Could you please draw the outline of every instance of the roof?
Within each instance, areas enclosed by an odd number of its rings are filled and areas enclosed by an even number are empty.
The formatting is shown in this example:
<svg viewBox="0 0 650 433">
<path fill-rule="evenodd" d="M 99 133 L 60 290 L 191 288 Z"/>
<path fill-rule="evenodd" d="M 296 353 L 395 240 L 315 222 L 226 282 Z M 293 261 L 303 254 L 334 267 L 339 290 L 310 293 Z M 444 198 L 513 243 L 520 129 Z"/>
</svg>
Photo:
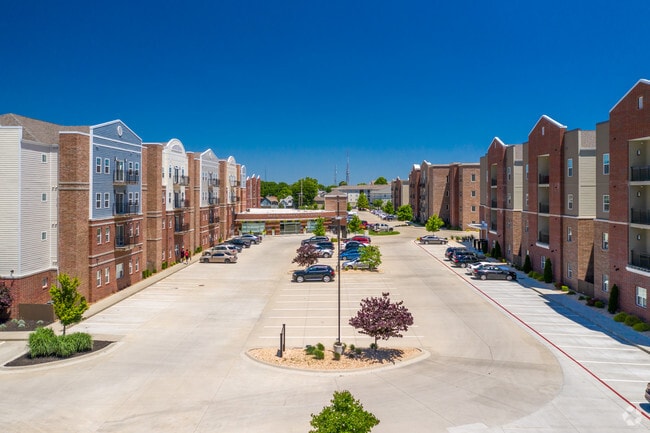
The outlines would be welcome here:
<svg viewBox="0 0 650 433">
<path fill-rule="evenodd" d="M 76 131 L 90 133 L 90 127 L 86 126 L 64 126 L 31 118 L 11 113 L 0 115 L 0 126 L 17 126 L 23 128 L 23 139 L 30 141 L 47 144 L 54 144 L 59 143 L 59 132 L 64 131 Z"/>
<path fill-rule="evenodd" d="M 650 85 L 650 80 L 645 79 L 641 79 L 625 93 L 610 110 L 610 113 L 615 108 L 627 97 L 630 92 L 640 84 L 649 85 Z"/>
</svg>

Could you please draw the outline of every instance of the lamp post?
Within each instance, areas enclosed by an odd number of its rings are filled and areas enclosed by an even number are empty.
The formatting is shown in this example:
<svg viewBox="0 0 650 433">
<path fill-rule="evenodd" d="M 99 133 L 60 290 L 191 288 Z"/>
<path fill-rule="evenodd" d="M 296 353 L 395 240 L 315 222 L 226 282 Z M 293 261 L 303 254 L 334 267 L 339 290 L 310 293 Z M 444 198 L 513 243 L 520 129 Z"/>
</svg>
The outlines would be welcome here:
<svg viewBox="0 0 650 433">
<path fill-rule="evenodd" d="M 341 224 L 339 199 L 339 195 L 337 194 L 336 202 L 337 204 L 337 216 L 336 214 L 338 232 L 337 237 L 337 270 L 338 276 L 337 280 L 338 288 L 338 332 L 337 343 L 340 347 L 341 343 L 341 262 L 340 258 L 341 248 Z"/>
</svg>

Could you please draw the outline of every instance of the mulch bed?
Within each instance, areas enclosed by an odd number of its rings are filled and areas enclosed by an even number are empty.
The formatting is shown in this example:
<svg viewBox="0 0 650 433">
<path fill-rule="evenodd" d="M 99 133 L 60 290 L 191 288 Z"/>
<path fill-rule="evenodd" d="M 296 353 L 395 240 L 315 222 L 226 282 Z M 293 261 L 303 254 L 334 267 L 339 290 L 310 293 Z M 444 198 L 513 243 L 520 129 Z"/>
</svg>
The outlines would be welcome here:
<svg viewBox="0 0 650 433">
<path fill-rule="evenodd" d="M 93 341 L 93 347 L 91 351 L 79 352 L 67 358 L 60 358 L 55 356 L 31 358 L 29 352 L 5 364 L 4 367 L 13 367 L 30 366 L 68 359 L 76 358 L 96 352 L 105 348 L 114 342 L 112 341 L 95 340 L 97 341 Z"/>
<path fill-rule="evenodd" d="M 21 322 L 24 322 L 24 326 L 19 326 L 20 322 L 12 320 L 8 320 L 0 323 L 0 332 L 26 332 L 33 331 L 39 327 L 46 327 L 53 322 L 47 322 L 31 320 L 26 320 Z"/>
</svg>

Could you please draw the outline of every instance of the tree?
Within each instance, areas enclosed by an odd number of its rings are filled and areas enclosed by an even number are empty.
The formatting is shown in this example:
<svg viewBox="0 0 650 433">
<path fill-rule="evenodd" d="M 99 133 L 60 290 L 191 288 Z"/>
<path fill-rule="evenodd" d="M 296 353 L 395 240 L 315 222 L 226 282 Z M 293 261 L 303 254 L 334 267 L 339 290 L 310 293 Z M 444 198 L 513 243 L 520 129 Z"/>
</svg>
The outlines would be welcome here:
<svg viewBox="0 0 650 433">
<path fill-rule="evenodd" d="M 528 274 L 529 273 L 532 271 L 532 265 L 531 260 L 529 255 L 527 254 L 525 258 L 525 261 L 522 269 L 524 273 Z"/>
<path fill-rule="evenodd" d="M 388 214 L 393 214 L 394 212 L 394 207 L 392 203 L 392 201 L 388 200 L 383 206 L 383 211 Z"/>
<path fill-rule="evenodd" d="M 374 183 L 376 185 L 387 185 L 388 183 L 385 177 L 381 176 L 377 178 Z"/>
<path fill-rule="evenodd" d="M 360 261 L 369 265 L 369 269 L 373 270 L 377 268 L 381 263 L 381 254 L 378 246 L 368 245 L 360 250 Z"/>
<path fill-rule="evenodd" d="M 500 259 L 502 256 L 501 248 L 499 242 L 497 241 L 496 240 L 495 245 L 491 253 L 492 257 L 496 259 Z"/>
<path fill-rule="evenodd" d="M 308 243 L 300 246 L 296 251 L 297 255 L 292 261 L 292 263 L 296 263 L 300 265 L 306 267 L 314 264 L 318 262 L 319 256 L 315 247 Z"/>
<path fill-rule="evenodd" d="M 384 203 L 382 199 L 374 199 L 372 203 L 373 208 L 380 209 L 383 207 Z"/>
<path fill-rule="evenodd" d="M 425 225 L 425 228 L 427 231 L 435 233 L 436 232 L 443 226 L 444 226 L 444 222 L 441 218 L 434 214 L 427 221 Z"/>
<path fill-rule="evenodd" d="M 370 206 L 369 205 L 368 199 L 364 192 L 360 192 L 357 202 L 357 208 L 360 209 L 366 209 Z"/>
<path fill-rule="evenodd" d="M 358 330 L 360 333 L 368 335 L 375 339 L 374 346 L 376 349 L 378 339 L 388 340 L 391 337 L 402 337 L 401 331 L 407 331 L 409 326 L 413 325 L 413 318 L 411 314 L 405 306 L 403 306 L 403 301 L 392 303 L 387 292 L 383 292 L 381 298 L 376 297 L 366 298 L 361 301 L 361 308 L 356 315 L 349 320 L 349 324 Z"/>
<path fill-rule="evenodd" d="M 611 290 L 608 303 L 608 312 L 612 314 L 616 313 L 618 309 L 619 305 L 619 290 L 618 285 L 614 284 L 611 289 Z"/>
<path fill-rule="evenodd" d="M 550 258 L 546 258 L 543 275 L 544 281 L 546 283 L 550 283 L 553 281 L 553 277 L 552 264 Z"/>
<path fill-rule="evenodd" d="M 354 398 L 348 390 L 334 392 L 331 406 L 327 406 L 317 415 L 311 414 L 312 418 L 310 423 L 313 428 L 309 433 L 367 433 L 380 422 L 373 414 L 365 410 L 360 402 Z"/>
<path fill-rule="evenodd" d="M 4 285 L 4 283 L 0 283 L 0 321 L 7 320 L 10 316 L 9 310 L 13 302 L 9 288 Z"/>
<path fill-rule="evenodd" d="M 413 218 L 413 211 L 410 205 L 401 205 L 397 210 L 397 217 L 398 221 L 411 221 Z"/>
<path fill-rule="evenodd" d="M 316 219 L 314 228 L 313 230 L 313 234 L 317 236 L 324 236 L 326 232 L 324 224 L 324 218 L 320 217 Z"/>
<path fill-rule="evenodd" d="M 82 320 L 82 315 L 88 308 L 88 304 L 85 298 L 77 290 L 80 283 L 77 277 L 72 278 L 66 274 L 62 273 L 58 277 L 59 286 L 54 285 L 50 288 L 49 292 L 51 296 L 53 304 L 54 312 L 63 326 L 63 335 L 65 335 L 67 325 L 73 324 Z"/>
<path fill-rule="evenodd" d="M 358 215 L 354 215 L 347 224 L 348 231 L 350 232 L 357 233 L 361 231 L 361 221 Z"/>
<path fill-rule="evenodd" d="M 317 194 L 319 189 L 319 184 L 317 180 L 309 177 L 305 177 L 291 185 L 291 191 L 294 203 L 298 203 L 298 206 L 311 206 L 313 203 L 313 201 Z"/>
</svg>

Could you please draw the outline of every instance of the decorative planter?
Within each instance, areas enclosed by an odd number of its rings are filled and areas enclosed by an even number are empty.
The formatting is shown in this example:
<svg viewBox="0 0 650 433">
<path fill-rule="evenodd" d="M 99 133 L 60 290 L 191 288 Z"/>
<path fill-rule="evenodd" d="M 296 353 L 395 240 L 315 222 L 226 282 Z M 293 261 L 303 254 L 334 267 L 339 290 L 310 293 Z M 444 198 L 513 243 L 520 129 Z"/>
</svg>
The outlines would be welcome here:
<svg viewBox="0 0 650 433">
<path fill-rule="evenodd" d="M 334 346 L 334 352 L 339 354 L 339 355 L 343 353 L 344 348 L 342 344 L 340 343 L 335 343 Z"/>
</svg>

